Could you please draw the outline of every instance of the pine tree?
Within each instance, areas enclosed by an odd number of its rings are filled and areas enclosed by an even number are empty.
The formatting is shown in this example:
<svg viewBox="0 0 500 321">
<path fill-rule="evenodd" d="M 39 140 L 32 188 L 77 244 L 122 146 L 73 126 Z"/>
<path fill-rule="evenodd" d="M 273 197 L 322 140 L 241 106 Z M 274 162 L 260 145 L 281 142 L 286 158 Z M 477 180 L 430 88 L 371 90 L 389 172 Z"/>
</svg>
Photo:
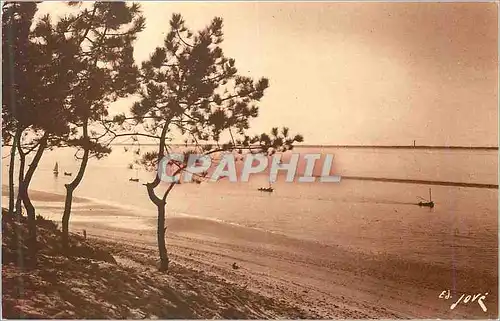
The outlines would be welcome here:
<svg viewBox="0 0 500 321">
<path fill-rule="evenodd" d="M 235 66 L 235 60 L 225 57 L 220 45 L 223 41 L 223 22 L 221 18 L 214 18 L 208 26 L 195 34 L 187 28 L 181 15 L 175 13 L 170 22 L 170 30 L 166 36 L 163 46 L 156 48 L 150 59 L 143 64 L 141 70 L 143 80 L 140 100 L 131 107 L 131 117 L 120 115 L 115 117 L 115 121 L 126 126 L 140 125 L 144 130 L 135 134 L 157 139 L 158 147 L 155 152 L 144 154 L 141 163 L 148 168 L 155 168 L 168 151 L 168 142 L 173 136 L 186 138 L 186 142 L 195 147 L 185 152 L 184 160 L 177 163 L 177 173 L 184 171 L 190 154 L 212 155 L 222 152 L 247 149 L 253 152 L 266 152 L 285 151 L 292 148 L 294 142 L 302 141 L 302 136 L 287 137 L 263 134 L 252 137 L 245 134 L 250 127 L 250 120 L 258 116 L 258 104 L 269 84 L 268 79 L 264 78 L 255 81 L 251 78 L 239 75 Z M 165 241 L 165 221 L 167 198 L 176 183 L 170 183 L 163 195 L 159 194 L 160 177 L 157 175 L 153 181 L 145 184 L 148 196 L 158 209 L 157 234 L 160 262 L 160 270 L 167 270 L 169 261 Z M 221 142 L 224 136 L 230 137 L 226 143 Z"/>
<path fill-rule="evenodd" d="M 63 246 L 68 249 L 69 222 L 74 191 L 82 181 L 89 161 L 91 157 L 101 158 L 111 151 L 107 144 L 103 143 L 104 135 L 92 130 L 92 125 L 100 121 L 108 115 L 107 106 L 119 98 L 135 92 L 138 88 L 138 68 L 134 65 L 133 50 L 133 43 L 139 33 L 144 27 L 144 19 L 141 14 L 139 5 L 122 2 L 94 2 L 91 7 L 84 10 L 78 14 L 66 17 L 55 26 L 79 47 L 74 57 L 74 63 L 78 70 L 77 75 L 73 80 L 71 94 L 67 97 L 71 104 L 71 110 L 73 117 L 69 120 L 72 128 L 77 129 L 80 134 L 68 140 L 68 145 L 78 148 L 80 161 L 79 169 L 73 180 L 65 185 L 66 189 L 65 207 L 62 218 Z"/>
<path fill-rule="evenodd" d="M 4 55 L 3 63 L 3 92 L 6 98 L 3 102 L 3 116 L 4 123 L 1 129 L 7 138 L 12 137 L 12 155 L 16 149 L 21 150 L 21 138 L 29 132 L 29 151 L 35 152 L 33 158 L 25 173 L 22 167 L 20 173 L 19 196 L 27 210 L 29 235 L 27 242 L 30 253 L 31 263 L 36 263 L 36 232 L 35 209 L 29 197 L 28 189 L 32 178 L 45 149 L 50 146 L 57 146 L 64 139 L 69 137 L 70 129 L 67 123 L 67 117 L 65 97 L 69 89 L 68 81 L 72 76 L 69 63 L 70 59 L 56 56 L 56 47 L 71 51 L 72 47 L 65 39 L 63 35 L 52 33 L 50 29 L 36 28 L 30 31 L 37 5 L 33 3 L 5 3 L 2 8 L 5 15 L 3 21 L 2 31 L 5 36 L 2 43 Z M 60 67 L 66 73 L 59 73 L 55 67 Z M 9 175 L 10 184 L 13 185 L 13 175 Z M 22 161 L 21 167 L 25 166 Z M 11 169 L 13 173 L 13 164 Z"/>
<path fill-rule="evenodd" d="M 37 10 L 36 3 L 4 3 L 2 6 L 2 81 L 2 136 L 4 145 L 11 144 L 9 167 L 9 213 L 12 214 L 14 210 L 14 172 L 16 147 L 21 137 L 22 129 L 24 125 L 20 123 L 18 107 L 24 105 L 24 96 L 26 80 L 29 76 L 30 69 L 28 67 L 31 44 L 29 40 L 29 30 Z"/>
</svg>

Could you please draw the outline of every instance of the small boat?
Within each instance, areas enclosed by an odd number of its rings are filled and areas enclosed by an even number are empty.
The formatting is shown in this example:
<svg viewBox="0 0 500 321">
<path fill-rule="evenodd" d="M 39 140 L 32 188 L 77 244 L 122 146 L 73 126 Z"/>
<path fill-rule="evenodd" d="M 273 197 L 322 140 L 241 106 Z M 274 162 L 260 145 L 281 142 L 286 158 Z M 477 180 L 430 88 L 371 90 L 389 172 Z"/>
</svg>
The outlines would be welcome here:
<svg viewBox="0 0 500 321">
<path fill-rule="evenodd" d="M 138 169 L 136 169 L 136 178 L 129 178 L 129 181 L 138 182 L 139 182 L 138 173 Z"/>
<path fill-rule="evenodd" d="M 417 204 L 418 206 L 425 207 L 433 208 L 434 206 L 434 202 L 432 200 L 432 195 L 430 187 L 429 190 L 429 201 L 424 201 L 426 202 L 421 201 L 418 203 Z"/>
<path fill-rule="evenodd" d="M 272 192 L 275 190 L 271 187 L 267 187 L 269 188 L 259 188 L 258 191 L 267 192 L 271 193 Z"/>
<path fill-rule="evenodd" d="M 68 172 L 64 172 L 64 175 L 67 176 L 72 176 L 72 173 Z"/>
<path fill-rule="evenodd" d="M 433 208 L 434 206 L 434 202 L 430 201 L 428 202 L 420 202 L 416 205 L 423 207 L 428 207 Z"/>
<path fill-rule="evenodd" d="M 53 174 L 56 176 L 58 176 L 59 171 L 58 170 L 58 164 L 56 161 L 55 166 L 53 170 Z"/>
</svg>

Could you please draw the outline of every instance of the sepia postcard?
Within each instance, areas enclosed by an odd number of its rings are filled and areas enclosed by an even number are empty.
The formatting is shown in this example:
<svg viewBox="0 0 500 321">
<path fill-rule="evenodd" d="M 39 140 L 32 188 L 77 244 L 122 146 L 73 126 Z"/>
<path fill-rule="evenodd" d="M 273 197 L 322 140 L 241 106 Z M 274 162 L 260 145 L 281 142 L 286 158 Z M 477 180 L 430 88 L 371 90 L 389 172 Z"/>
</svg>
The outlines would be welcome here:
<svg viewBox="0 0 500 321">
<path fill-rule="evenodd" d="M 112 1 L 2 1 L 2 319 L 495 319 L 499 319 L 498 242 L 499 2 L 251 1 Z"/>
</svg>

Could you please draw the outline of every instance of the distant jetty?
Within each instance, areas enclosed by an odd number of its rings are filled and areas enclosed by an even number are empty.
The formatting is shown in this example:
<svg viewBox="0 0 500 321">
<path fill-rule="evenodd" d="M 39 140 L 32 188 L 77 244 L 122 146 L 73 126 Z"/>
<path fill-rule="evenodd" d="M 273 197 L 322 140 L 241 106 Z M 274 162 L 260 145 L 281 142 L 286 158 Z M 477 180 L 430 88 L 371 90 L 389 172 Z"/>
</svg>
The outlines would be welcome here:
<svg viewBox="0 0 500 321">
<path fill-rule="evenodd" d="M 461 187 L 484 188 L 494 189 L 498 189 L 498 184 L 470 183 L 461 182 L 441 181 L 420 180 L 406 179 L 382 178 L 371 177 L 351 176 L 341 176 L 343 180 L 354 180 L 377 181 L 382 182 L 405 183 L 421 184 L 430 185 L 455 186 Z"/>
</svg>

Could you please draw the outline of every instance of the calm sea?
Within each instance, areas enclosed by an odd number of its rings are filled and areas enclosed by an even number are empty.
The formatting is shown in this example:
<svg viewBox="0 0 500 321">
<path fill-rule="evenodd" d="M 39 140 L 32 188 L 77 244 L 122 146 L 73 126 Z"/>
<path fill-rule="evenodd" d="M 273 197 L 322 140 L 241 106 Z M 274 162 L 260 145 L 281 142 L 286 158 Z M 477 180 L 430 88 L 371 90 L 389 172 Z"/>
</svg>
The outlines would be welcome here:
<svg viewBox="0 0 500 321">
<path fill-rule="evenodd" d="M 246 183 L 231 183 L 225 180 L 214 183 L 176 185 L 168 200 L 168 215 L 186 215 L 222 221 L 329 244 L 336 244 L 366 251 L 406 255 L 423 260 L 450 256 L 449 247 L 460 237 L 460 244 L 475 253 L 475 258 L 489 261 L 496 257 L 498 228 L 497 229 L 498 189 L 424 185 L 418 184 L 344 180 L 339 183 L 275 183 L 275 193 L 264 193 L 257 191 L 258 187 L 267 186 L 266 177 L 259 176 Z M 494 184 L 498 182 L 498 152 L 470 150 L 371 149 L 297 148 L 296 153 L 316 152 L 334 154 L 334 172 L 339 175 Z M 133 213 L 133 217 L 116 219 L 122 223 L 129 220 L 133 226 L 154 229 L 156 212 L 147 195 L 142 183 L 151 179 L 153 173 L 127 168 L 134 158 L 132 151 L 125 151 L 123 146 L 116 146 L 110 156 L 98 161 L 92 158 L 84 179 L 74 195 L 124 208 Z M 46 152 L 33 180 L 32 189 L 64 194 L 64 185 L 72 178 L 62 175 L 64 171 L 76 173 L 78 164 L 74 159 L 72 149 Z M 428 198 L 429 188 L 432 188 L 432 198 L 436 205 L 433 209 L 419 207 L 414 204 Z M 7 159 L 3 159 L 3 185 L 7 182 Z M 51 174 L 56 160 L 59 164 L 60 175 L 56 178 Z M 61 211 L 40 202 L 40 211 Z M 129 178 L 137 176 L 141 182 L 130 182 Z M 461 251 L 465 256 L 469 251 Z"/>
</svg>

